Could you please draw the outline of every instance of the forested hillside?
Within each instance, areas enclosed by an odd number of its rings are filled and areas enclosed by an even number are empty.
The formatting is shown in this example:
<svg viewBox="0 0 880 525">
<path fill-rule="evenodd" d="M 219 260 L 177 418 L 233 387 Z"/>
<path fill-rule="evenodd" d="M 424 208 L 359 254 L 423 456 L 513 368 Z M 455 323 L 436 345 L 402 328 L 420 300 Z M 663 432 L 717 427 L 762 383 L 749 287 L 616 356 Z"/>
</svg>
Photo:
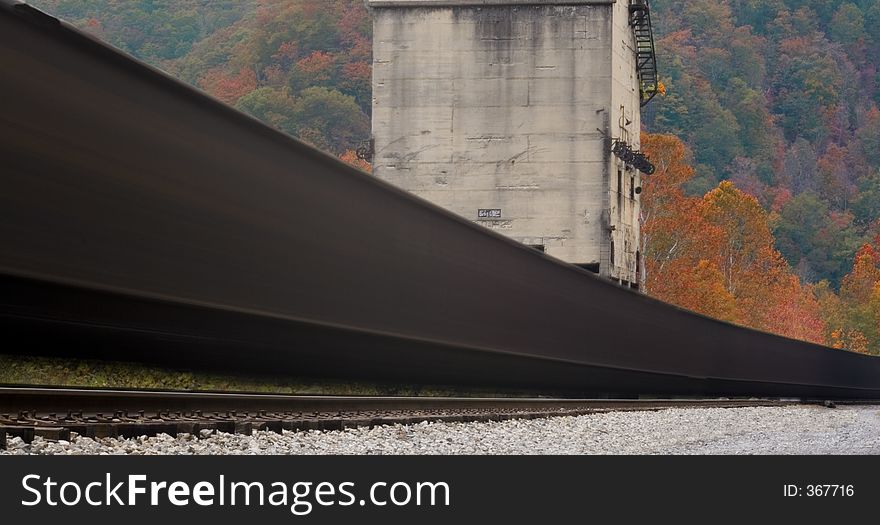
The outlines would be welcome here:
<svg viewBox="0 0 880 525">
<path fill-rule="evenodd" d="M 67 20 L 143 60 L 203 89 L 223 101 L 245 111 L 283 131 L 337 155 L 353 149 L 370 135 L 371 21 L 362 0 L 259 0 L 253 1 L 209 0 L 34 0 L 32 4 Z"/>
<path fill-rule="evenodd" d="M 709 315 L 769 331 L 864 352 L 880 353 L 880 14 L 880 0 L 653 0 L 661 76 L 667 93 L 645 109 L 645 148 L 661 168 L 645 185 L 643 218 L 648 292 L 663 299 Z M 369 135 L 371 57 L 370 20 L 362 0 L 31 0 L 33 4 L 63 18 L 284 131 L 356 164 L 352 150 Z"/>
<path fill-rule="evenodd" d="M 648 112 L 647 125 L 650 130 L 682 136 L 693 153 L 696 175 L 686 186 L 690 193 L 702 195 L 725 178 L 759 199 L 760 204 L 773 213 L 773 229 L 779 249 L 801 278 L 814 283 L 826 278 L 837 288 L 860 244 L 875 235 L 880 209 L 880 111 L 876 108 L 880 102 L 880 0 L 799 0 L 692 0 L 686 1 L 654 0 L 655 17 L 662 33 L 658 45 L 667 97 Z"/>
<path fill-rule="evenodd" d="M 648 236 L 648 284 L 660 298 L 721 318 L 780 333 L 872 353 L 880 352 L 880 289 L 877 269 L 880 219 L 880 0 L 799 0 L 654 0 L 652 4 L 660 35 L 657 43 L 663 80 L 668 94 L 646 111 L 646 129 L 682 138 L 687 148 L 666 135 L 648 139 L 648 149 L 674 172 L 655 177 L 646 196 L 646 229 Z"/>
</svg>

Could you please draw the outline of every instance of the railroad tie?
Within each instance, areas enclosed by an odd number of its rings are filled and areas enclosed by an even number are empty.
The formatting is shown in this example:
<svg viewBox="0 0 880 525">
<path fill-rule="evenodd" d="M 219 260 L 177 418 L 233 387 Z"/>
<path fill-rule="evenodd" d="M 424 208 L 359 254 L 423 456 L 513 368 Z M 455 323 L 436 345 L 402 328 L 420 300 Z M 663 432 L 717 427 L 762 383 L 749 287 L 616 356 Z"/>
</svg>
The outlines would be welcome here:
<svg viewBox="0 0 880 525">
<path fill-rule="evenodd" d="M 194 424 L 193 430 L 192 434 L 196 436 L 201 439 L 209 436 L 216 433 L 218 431 L 217 426 L 215 422 L 199 422 Z"/>
<path fill-rule="evenodd" d="M 279 434 L 283 434 L 283 420 L 279 419 L 271 419 L 273 420 L 264 421 L 264 430 L 273 432 Z"/>
<path fill-rule="evenodd" d="M 18 437 L 22 439 L 25 443 L 31 443 L 35 437 L 34 426 L 6 426 L 4 435 L 7 434 L 14 437 Z"/>
<path fill-rule="evenodd" d="M 115 438 L 119 437 L 119 429 L 118 425 L 110 423 L 97 423 L 93 425 L 95 438 Z"/>
<path fill-rule="evenodd" d="M 308 424 L 306 420 L 300 419 L 287 419 L 282 421 L 282 429 L 288 431 L 294 432 L 308 430 Z"/>
<path fill-rule="evenodd" d="M 252 435 L 254 426 L 252 422 L 238 421 L 233 421 L 233 432 L 231 432 L 235 434 Z"/>
<path fill-rule="evenodd" d="M 85 423 L 74 423 L 72 424 L 65 424 L 65 428 L 67 428 L 72 432 L 74 432 L 83 437 L 91 438 L 95 438 L 95 426 Z"/>
<path fill-rule="evenodd" d="M 36 437 L 40 437 L 46 440 L 54 441 L 58 441 L 62 440 L 66 441 L 70 441 L 70 436 L 71 432 L 69 429 L 62 427 L 34 427 L 34 433 Z"/>
<path fill-rule="evenodd" d="M 232 434 L 236 434 L 236 422 L 227 420 L 219 420 L 214 422 L 217 432 Z M 237 433 L 242 433 L 241 431 Z"/>
</svg>

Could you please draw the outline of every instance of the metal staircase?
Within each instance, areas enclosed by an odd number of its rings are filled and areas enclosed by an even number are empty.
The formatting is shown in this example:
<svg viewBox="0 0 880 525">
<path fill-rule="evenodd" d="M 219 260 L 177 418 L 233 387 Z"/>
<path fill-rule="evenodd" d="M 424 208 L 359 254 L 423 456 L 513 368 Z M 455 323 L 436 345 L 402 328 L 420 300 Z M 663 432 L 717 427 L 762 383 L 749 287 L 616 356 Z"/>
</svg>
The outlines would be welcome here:
<svg viewBox="0 0 880 525">
<path fill-rule="evenodd" d="M 633 30 L 636 44 L 637 66 L 640 86 L 641 106 L 647 105 L 659 92 L 659 81 L 653 33 L 648 0 L 632 0 L 629 10 L 630 14 L 630 25 Z"/>
</svg>

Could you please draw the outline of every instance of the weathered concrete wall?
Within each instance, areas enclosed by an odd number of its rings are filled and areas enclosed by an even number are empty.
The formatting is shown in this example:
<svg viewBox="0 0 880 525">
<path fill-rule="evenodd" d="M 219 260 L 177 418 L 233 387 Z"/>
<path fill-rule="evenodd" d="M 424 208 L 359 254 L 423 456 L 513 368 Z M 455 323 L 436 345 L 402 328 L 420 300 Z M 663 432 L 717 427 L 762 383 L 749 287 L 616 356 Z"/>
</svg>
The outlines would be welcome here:
<svg viewBox="0 0 880 525">
<path fill-rule="evenodd" d="M 612 82 L 610 88 L 611 103 L 610 107 L 612 136 L 626 141 L 636 149 L 640 149 L 640 96 L 635 54 L 635 43 L 629 20 L 629 1 L 619 1 L 613 6 L 612 33 Z M 611 238 L 614 244 L 613 276 L 629 282 L 639 282 L 637 267 L 642 261 L 637 261 L 640 235 L 639 220 L 640 209 L 639 196 L 635 190 L 641 186 L 640 172 L 632 168 L 627 169 L 623 163 L 612 157 L 612 172 L 614 179 L 610 187 Z M 622 173 L 619 188 L 616 181 L 619 169 Z"/>
<path fill-rule="evenodd" d="M 551 2 L 512 0 L 368 0 L 374 15 L 373 135 L 375 142 L 374 168 L 376 175 L 448 209 L 527 244 L 544 246 L 549 254 L 573 263 L 600 265 L 603 274 L 635 282 L 635 253 L 638 243 L 637 200 L 629 199 L 630 172 L 623 174 L 624 186 L 620 192 L 610 182 L 617 165 L 609 153 L 610 139 L 626 131 L 638 136 L 638 92 L 632 55 L 626 2 L 570 0 L 559 6 Z M 480 217 L 480 210 L 500 210 L 500 216 Z"/>
</svg>

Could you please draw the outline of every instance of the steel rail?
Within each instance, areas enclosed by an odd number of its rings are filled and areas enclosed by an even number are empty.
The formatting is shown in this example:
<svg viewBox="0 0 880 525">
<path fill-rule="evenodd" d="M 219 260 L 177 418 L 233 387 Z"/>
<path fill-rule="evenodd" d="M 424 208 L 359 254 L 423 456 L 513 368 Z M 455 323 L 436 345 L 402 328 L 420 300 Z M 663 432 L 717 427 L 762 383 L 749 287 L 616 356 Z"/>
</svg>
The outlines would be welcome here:
<svg viewBox="0 0 880 525">
<path fill-rule="evenodd" d="M 658 399 L 597 399 L 445 397 L 349 396 L 298 395 L 251 393 L 110 389 L 25 387 L 6 386 L 0 388 L 0 413 L 12 413 L 23 411 L 46 413 L 75 410 L 87 413 L 108 413 L 121 410 L 181 411 L 185 410 L 222 411 L 235 410 L 317 412 L 357 412 L 383 410 L 448 410 L 477 409 L 526 410 L 614 410 L 709 407 L 777 406 L 802 403 L 800 399 L 702 399 L 698 398 Z"/>
</svg>

